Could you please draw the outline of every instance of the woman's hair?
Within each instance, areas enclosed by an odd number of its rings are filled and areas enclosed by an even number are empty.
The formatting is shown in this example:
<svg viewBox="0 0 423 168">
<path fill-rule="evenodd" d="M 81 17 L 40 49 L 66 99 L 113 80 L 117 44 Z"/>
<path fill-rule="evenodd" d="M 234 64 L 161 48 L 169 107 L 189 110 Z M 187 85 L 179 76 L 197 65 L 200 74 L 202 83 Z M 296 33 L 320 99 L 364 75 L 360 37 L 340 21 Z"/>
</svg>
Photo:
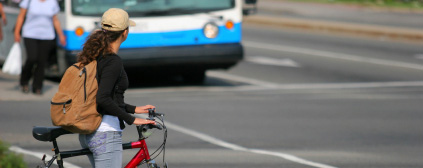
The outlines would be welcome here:
<svg viewBox="0 0 423 168">
<path fill-rule="evenodd" d="M 88 64 L 100 56 L 105 56 L 105 55 L 113 53 L 112 48 L 111 50 L 110 44 L 115 41 L 121 36 L 124 31 L 125 30 L 119 31 L 108 31 L 103 29 L 101 30 L 97 30 L 95 31 L 88 37 L 86 42 L 84 43 L 82 51 L 77 55 L 77 62 L 81 62 L 80 66 L 84 66 Z"/>
</svg>

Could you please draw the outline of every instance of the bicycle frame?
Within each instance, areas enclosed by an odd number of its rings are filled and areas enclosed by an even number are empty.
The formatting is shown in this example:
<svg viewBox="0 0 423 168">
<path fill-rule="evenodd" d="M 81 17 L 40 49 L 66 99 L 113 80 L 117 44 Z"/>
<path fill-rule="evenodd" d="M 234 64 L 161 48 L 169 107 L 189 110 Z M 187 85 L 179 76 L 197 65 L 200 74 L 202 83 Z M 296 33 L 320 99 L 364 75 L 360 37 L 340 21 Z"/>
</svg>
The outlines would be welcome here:
<svg viewBox="0 0 423 168">
<path fill-rule="evenodd" d="M 148 162 L 150 161 L 150 157 L 147 145 L 144 139 L 139 140 L 139 141 L 122 144 L 123 150 L 141 148 L 138 152 L 125 167 L 126 168 L 136 168 L 140 163 L 144 161 Z M 53 143 L 55 155 L 53 157 L 48 163 L 45 167 L 50 167 L 57 158 L 57 163 L 59 167 L 59 168 L 63 168 L 63 159 L 67 158 L 72 157 L 91 154 L 91 151 L 88 149 L 84 149 L 60 152 L 57 143 L 54 139 Z M 45 159 L 44 157 L 43 160 Z"/>
<path fill-rule="evenodd" d="M 146 161 L 150 161 L 150 157 L 147 145 L 145 141 L 145 139 L 143 139 L 136 142 L 126 143 L 132 145 L 126 149 L 140 148 L 140 150 L 138 152 L 125 167 L 126 168 L 136 168 L 141 162 L 145 160 Z M 123 144 L 124 150 L 126 144 Z"/>
</svg>

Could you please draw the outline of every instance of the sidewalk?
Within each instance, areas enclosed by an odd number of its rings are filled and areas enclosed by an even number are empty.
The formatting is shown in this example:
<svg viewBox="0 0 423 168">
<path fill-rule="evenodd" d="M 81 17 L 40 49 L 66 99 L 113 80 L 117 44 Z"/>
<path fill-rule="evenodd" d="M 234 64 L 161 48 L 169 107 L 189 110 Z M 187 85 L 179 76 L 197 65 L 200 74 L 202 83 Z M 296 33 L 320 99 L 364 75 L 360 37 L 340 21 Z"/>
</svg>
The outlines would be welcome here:
<svg viewBox="0 0 423 168">
<path fill-rule="evenodd" d="M 43 93 L 44 94 L 40 96 L 30 93 L 26 94 L 22 92 L 21 92 L 19 84 L 19 77 L 17 76 L 12 76 L 4 73 L 0 71 L 0 101 L 19 101 L 36 100 L 45 101 L 48 105 L 50 100 L 58 89 L 58 86 L 52 82 L 48 81 L 49 80 L 44 80 Z"/>
<path fill-rule="evenodd" d="M 358 35 L 363 35 L 381 38 L 386 38 L 400 40 L 405 40 L 419 42 L 423 42 L 423 11 L 403 9 L 375 8 L 366 7 L 354 5 L 330 4 L 295 2 L 280 0 L 259 0 L 257 5 L 258 9 L 258 13 L 253 15 L 244 17 L 245 24 L 256 24 L 277 27 L 301 29 L 338 33 Z"/>
</svg>

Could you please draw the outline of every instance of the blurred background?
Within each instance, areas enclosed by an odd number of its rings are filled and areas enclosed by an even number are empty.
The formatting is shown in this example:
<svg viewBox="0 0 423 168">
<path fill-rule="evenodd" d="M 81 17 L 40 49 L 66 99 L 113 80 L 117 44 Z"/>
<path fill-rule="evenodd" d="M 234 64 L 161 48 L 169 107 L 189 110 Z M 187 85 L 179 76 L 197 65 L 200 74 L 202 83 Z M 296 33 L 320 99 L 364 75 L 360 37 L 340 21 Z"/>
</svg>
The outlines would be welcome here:
<svg viewBox="0 0 423 168">
<path fill-rule="evenodd" d="M 52 154 L 51 143 L 37 141 L 31 136 L 32 126 L 50 126 L 49 101 L 57 90 L 61 75 L 67 66 L 73 63 L 81 45 L 90 32 L 98 28 L 99 17 L 108 7 L 119 7 L 127 10 L 131 18 L 137 22 L 137 27 L 130 28 L 131 33 L 119 54 L 124 61 L 130 80 L 130 89 L 126 90 L 125 101 L 135 105 L 154 104 L 158 111 L 164 113 L 169 130 L 167 142 L 166 159 L 170 167 L 259 167 L 274 168 L 278 167 L 301 168 L 317 167 L 324 168 L 392 168 L 403 167 L 412 168 L 423 167 L 421 157 L 423 153 L 423 42 L 423 0 L 305 0 L 208 0 L 129 0 L 119 1 L 73 0 L 69 1 L 58 1 L 62 9 L 59 16 L 68 41 L 67 46 L 58 46 L 47 72 L 49 76 L 44 85 L 42 96 L 20 93 L 18 85 L 19 77 L 0 73 L 0 139 L 10 146 L 10 150 L 21 155 L 27 168 L 41 164 L 42 153 Z M 0 62 L 4 61 L 13 43 L 11 32 L 19 9 L 13 1 L 2 1 L 8 20 L 7 25 L 3 25 L 3 40 L 0 44 Z M 59 146 L 64 150 L 79 149 L 78 135 L 66 135 L 58 139 Z M 86 157 L 67 158 L 68 167 L 90 167 Z M 147 141 L 152 151 L 164 141 L 161 132 L 157 130 Z M 130 126 L 125 131 L 123 137 L 125 142 L 136 140 L 137 135 L 134 127 Z M 137 151 L 124 151 L 124 163 L 128 162 Z M 161 165 L 162 161 L 160 156 L 155 160 Z"/>
</svg>

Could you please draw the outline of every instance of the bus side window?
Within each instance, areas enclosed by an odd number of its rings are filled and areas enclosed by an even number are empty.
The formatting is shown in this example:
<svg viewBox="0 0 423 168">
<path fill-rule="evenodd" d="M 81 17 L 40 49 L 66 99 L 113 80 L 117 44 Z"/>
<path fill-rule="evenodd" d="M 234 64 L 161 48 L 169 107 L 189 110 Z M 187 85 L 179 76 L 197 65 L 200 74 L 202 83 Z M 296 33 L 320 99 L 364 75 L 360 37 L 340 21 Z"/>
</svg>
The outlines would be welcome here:
<svg viewBox="0 0 423 168">
<path fill-rule="evenodd" d="M 58 0 L 59 8 L 60 6 L 60 11 L 62 11 L 63 12 L 65 8 L 65 0 Z"/>
</svg>

